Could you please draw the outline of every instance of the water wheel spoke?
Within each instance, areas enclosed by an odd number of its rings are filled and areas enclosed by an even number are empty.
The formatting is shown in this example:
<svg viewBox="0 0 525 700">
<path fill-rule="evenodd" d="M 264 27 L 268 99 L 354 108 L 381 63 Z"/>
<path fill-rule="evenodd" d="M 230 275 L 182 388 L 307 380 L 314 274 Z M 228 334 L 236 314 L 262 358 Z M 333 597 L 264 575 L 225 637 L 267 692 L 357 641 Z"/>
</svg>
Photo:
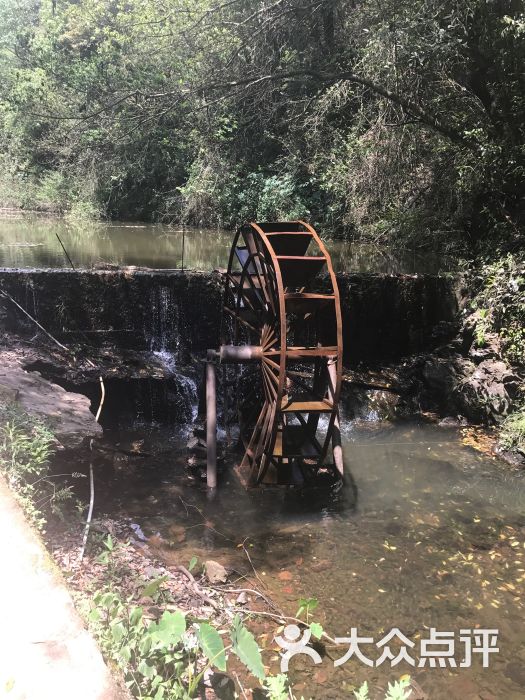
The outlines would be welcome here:
<svg viewBox="0 0 525 700">
<path fill-rule="evenodd" d="M 269 403 L 265 402 L 262 407 L 257 421 L 252 431 L 251 436 L 246 446 L 245 453 L 245 460 L 248 459 L 249 463 L 252 464 L 255 453 L 256 445 L 257 445 L 261 427 L 266 417 L 268 410 Z"/>
<path fill-rule="evenodd" d="M 260 438 L 259 448 L 256 453 L 255 457 L 253 474 L 255 478 L 256 483 L 259 483 L 266 471 L 265 467 L 268 463 L 269 458 L 273 446 L 272 444 L 274 437 L 273 432 L 276 431 L 275 420 L 275 404 L 269 404 L 269 409 L 267 416 Z"/>
<path fill-rule="evenodd" d="M 263 361 L 262 368 L 262 372 L 264 381 L 267 388 L 269 398 L 276 399 L 277 397 L 278 377 L 277 380 L 275 376 Z"/>
</svg>

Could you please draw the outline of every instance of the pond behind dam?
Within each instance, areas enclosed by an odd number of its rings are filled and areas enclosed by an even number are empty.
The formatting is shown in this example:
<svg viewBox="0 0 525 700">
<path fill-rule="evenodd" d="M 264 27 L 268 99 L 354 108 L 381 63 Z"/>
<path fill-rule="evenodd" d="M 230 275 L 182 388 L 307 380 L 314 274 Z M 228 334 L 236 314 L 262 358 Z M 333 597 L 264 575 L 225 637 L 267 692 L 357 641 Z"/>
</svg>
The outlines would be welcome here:
<svg viewBox="0 0 525 700">
<path fill-rule="evenodd" d="M 60 238 L 75 268 L 90 268 L 101 263 L 125 266 L 136 266 L 160 269 L 191 269 L 210 270 L 227 265 L 233 232 L 220 229 L 177 228 L 173 226 L 127 222 L 85 223 L 73 225 L 61 219 L 50 217 L 20 215 L 0 218 L 0 267 L 13 268 L 49 268 L 70 267 L 69 262 L 60 243 Z M 434 274 L 455 268 L 452 259 L 423 251 L 397 250 L 380 245 L 360 244 L 339 240 L 331 240 L 327 232 L 321 232 L 327 239 L 334 266 L 337 272 L 415 273 Z"/>
</svg>

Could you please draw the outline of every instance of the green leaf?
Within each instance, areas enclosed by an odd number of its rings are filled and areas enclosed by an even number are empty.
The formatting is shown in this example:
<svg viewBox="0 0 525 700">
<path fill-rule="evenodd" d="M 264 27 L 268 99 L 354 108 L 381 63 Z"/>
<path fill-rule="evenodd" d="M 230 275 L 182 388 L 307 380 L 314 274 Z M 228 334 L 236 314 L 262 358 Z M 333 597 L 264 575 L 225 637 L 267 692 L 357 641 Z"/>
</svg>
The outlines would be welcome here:
<svg viewBox="0 0 525 700">
<path fill-rule="evenodd" d="M 140 663 L 137 668 L 137 672 L 141 674 L 144 677 L 150 679 L 157 675 L 155 667 L 144 659 Z"/>
<path fill-rule="evenodd" d="M 142 592 L 142 597 L 152 597 L 158 592 L 161 585 L 168 579 L 167 574 L 149 582 L 144 588 Z"/>
<path fill-rule="evenodd" d="M 252 674 L 260 680 L 264 680 L 266 676 L 259 647 L 251 632 L 242 624 L 240 617 L 236 615 L 233 621 L 231 635 L 233 651 Z"/>
<path fill-rule="evenodd" d="M 106 565 L 109 563 L 109 551 L 105 551 L 103 552 L 97 556 L 96 561 L 101 564 Z"/>
<path fill-rule="evenodd" d="M 216 629 L 207 623 L 200 623 L 198 633 L 198 638 L 203 652 L 212 664 L 220 671 L 226 672 L 226 659 L 223 641 Z"/>
<path fill-rule="evenodd" d="M 179 610 L 174 613 L 165 610 L 158 623 L 153 623 L 149 626 L 148 631 L 155 642 L 159 642 L 168 647 L 173 646 L 179 642 L 186 629 L 186 621 L 184 616 Z"/>
<path fill-rule="evenodd" d="M 357 690 L 359 691 L 354 691 L 354 695 L 357 700 L 369 700 L 368 687 L 368 685 L 366 681 L 362 684 L 362 686 Z"/>
<path fill-rule="evenodd" d="M 139 606 L 134 606 L 131 610 L 129 618 L 130 626 L 135 628 L 140 622 L 142 620 L 143 608 Z"/>
<path fill-rule="evenodd" d="M 193 556 L 190 561 L 189 563 L 188 570 L 191 572 L 194 568 L 196 565 L 198 561 L 198 558 L 195 556 Z"/>
<path fill-rule="evenodd" d="M 139 651 L 142 656 L 146 656 L 151 649 L 153 642 L 152 636 L 149 634 L 145 634 L 142 638 L 139 643 Z"/>
<path fill-rule="evenodd" d="M 309 626 L 313 636 L 318 639 L 320 639 L 323 634 L 323 629 L 322 625 L 316 622 L 312 622 Z"/>
<path fill-rule="evenodd" d="M 101 617 L 101 613 L 100 612 L 97 608 L 93 608 L 90 612 L 88 616 L 89 621 L 93 622 L 97 622 L 100 621 Z"/>
<path fill-rule="evenodd" d="M 307 615 L 311 614 L 318 606 L 318 600 L 315 598 L 310 598 L 306 599 L 302 597 L 299 601 L 299 607 L 296 613 L 296 617 L 300 617 L 302 613 L 306 611 Z"/>
<path fill-rule="evenodd" d="M 131 658 L 131 650 L 129 646 L 124 646 L 120 649 L 119 654 L 121 658 L 124 662 L 129 663 L 129 662 Z"/>
<path fill-rule="evenodd" d="M 119 620 L 111 626 L 111 632 L 114 642 L 118 643 L 122 640 L 126 633 L 125 627 L 122 621 Z"/>
</svg>

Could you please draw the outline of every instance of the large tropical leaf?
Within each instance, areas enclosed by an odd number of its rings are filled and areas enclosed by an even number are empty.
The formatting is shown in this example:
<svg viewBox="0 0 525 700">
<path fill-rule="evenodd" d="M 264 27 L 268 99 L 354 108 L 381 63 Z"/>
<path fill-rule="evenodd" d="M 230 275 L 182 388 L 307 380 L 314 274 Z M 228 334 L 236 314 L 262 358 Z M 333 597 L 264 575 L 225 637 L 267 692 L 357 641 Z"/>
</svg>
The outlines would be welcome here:
<svg viewBox="0 0 525 700">
<path fill-rule="evenodd" d="M 174 613 L 165 610 L 158 623 L 153 623 L 149 626 L 148 631 L 155 642 L 160 642 L 167 647 L 173 646 L 179 642 L 186 629 L 186 621 L 184 616 L 179 610 Z"/>
<path fill-rule="evenodd" d="M 232 648 L 234 652 L 251 673 L 259 679 L 264 681 L 265 675 L 260 649 L 255 639 L 250 631 L 243 625 L 238 615 L 233 619 L 231 636 L 232 640 Z"/>
<path fill-rule="evenodd" d="M 199 626 L 198 637 L 202 651 L 216 668 L 222 672 L 226 672 L 226 656 L 223 641 L 216 629 L 207 623 L 201 623 Z"/>
</svg>

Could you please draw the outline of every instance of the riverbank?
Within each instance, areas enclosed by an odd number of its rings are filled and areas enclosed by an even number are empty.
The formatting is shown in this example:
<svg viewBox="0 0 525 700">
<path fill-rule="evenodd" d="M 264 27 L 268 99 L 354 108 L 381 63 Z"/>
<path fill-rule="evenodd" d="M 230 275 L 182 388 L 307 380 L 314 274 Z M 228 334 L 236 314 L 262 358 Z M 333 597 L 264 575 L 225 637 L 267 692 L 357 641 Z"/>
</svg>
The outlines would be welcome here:
<svg viewBox="0 0 525 700">
<path fill-rule="evenodd" d="M 28 525 L 13 495 L 0 474 L 0 529 L 4 534 L 0 547 L 0 555 L 4 573 L 0 578 L 0 594 L 4 603 L 2 632 L 0 636 L 0 654 L 2 659 L 0 675 L 0 694 L 14 700 L 25 700 L 31 698 L 53 698 L 57 700 L 69 700 L 73 697 L 82 700 L 125 700 L 129 697 L 125 689 L 119 687 L 106 667 L 96 643 L 84 627 L 74 605 L 63 578 L 36 534 Z"/>
</svg>

